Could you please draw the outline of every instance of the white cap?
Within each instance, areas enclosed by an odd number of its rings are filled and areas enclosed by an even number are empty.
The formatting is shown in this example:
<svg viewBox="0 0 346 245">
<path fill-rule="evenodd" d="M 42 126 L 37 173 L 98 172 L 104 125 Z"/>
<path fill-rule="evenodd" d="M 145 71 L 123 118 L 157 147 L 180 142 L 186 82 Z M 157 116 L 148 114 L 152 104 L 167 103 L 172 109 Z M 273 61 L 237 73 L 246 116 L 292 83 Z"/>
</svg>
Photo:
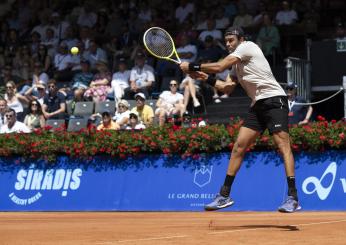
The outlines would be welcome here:
<svg viewBox="0 0 346 245">
<path fill-rule="evenodd" d="M 138 96 L 145 100 L 146 98 L 144 94 L 145 93 L 140 93 L 142 92 L 135 94 L 134 98 L 136 99 Z"/>
</svg>

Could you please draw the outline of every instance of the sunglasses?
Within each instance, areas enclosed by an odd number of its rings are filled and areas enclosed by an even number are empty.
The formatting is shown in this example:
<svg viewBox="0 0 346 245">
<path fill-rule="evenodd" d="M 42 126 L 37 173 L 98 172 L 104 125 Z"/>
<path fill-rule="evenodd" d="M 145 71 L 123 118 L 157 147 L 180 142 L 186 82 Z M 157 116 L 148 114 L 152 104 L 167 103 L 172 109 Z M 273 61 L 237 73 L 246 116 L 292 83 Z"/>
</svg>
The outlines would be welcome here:
<svg viewBox="0 0 346 245">
<path fill-rule="evenodd" d="M 13 89 L 13 87 L 11 86 L 6 86 L 7 89 Z"/>
<path fill-rule="evenodd" d="M 8 118 L 12 118 L 14 116 L 12 115 L 5 115 L 7 119 Z"/>
<path fill-rule="evenodd" d="M 56 86 L 48 86 L 48 88 L 56 88 Z"/>
<path fill-rule="evenodd" d="M 176 86 L 178 85 L 176 84 L 170 84 L 171 87 Z"/>
<path fill-rule="evenodd" d="M 31 106 L 37 106 L 39 104 L 35 103 L 32 103 Z"/>
</svg>

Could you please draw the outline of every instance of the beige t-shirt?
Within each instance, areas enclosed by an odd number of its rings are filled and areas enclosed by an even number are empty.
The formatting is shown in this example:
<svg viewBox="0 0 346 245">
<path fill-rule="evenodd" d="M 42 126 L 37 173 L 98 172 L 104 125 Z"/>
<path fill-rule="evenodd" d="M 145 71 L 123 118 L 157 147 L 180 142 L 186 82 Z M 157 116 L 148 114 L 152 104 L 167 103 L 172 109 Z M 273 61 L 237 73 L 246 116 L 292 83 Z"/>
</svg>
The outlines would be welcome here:
<svg viewBox="0 0 346 245">
<path fill-rule="evenodd" d="M 248 95 L 252 100 L 251 106 L 255 104 L 255 102 L 261 99 L 277 96 L 286 96 L 286 94 L 282 87 L 279 84 L 274 77 L 269 64 L 262 52 L 260 48 L 254 43 L 250 41 L 244 41 L 238 46 L 234 52 L 228 55 L 237 57 L 242 61 L 232 67 L 232 72 L 235 71 L 238 81 L 242 86 Z"/>
</svg>

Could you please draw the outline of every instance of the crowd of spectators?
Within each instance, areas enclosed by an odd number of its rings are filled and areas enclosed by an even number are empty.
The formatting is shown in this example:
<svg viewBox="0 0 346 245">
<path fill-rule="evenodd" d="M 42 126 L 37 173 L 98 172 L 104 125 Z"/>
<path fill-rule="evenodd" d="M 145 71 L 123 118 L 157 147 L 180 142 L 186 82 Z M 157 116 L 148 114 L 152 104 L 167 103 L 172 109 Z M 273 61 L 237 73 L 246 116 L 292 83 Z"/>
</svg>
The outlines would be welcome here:
<svg viewBox="0 0 346 245">
<path fill-rule="evenodd" d="M 142 128 L 150 125 L 156 121 L 161 125 L 165 122 L 165 118 L 174 114 L 182 115 L 192 108 L 201 106 L 199 95 L 212 97 L 211 101 L 218 102 L 229 95 L 184 75 L 174 63 L 155 59 L 147 53 L 142 44 L 142 37 L 145 30 L 152 26 L 160 26 L 169 31 L 175 39 L 177 50 L 181 59 L 191 62 L 197 61 L 210 62 L 216 61 L 226 56 L 227 52 L 223 42 L 223 30 L 230 26 L 240 26 L 249 34 L 248 38 L 257 43 L 272 65 L 274 54 L 288 55 L 291 49 L 290 34 L 294 35 L 303 29 L 304 36 L 315 37 L 322 26 L 321 13 L 333 3 L 345 7 L 343 1 L 301 0 L 288 1 L 258 0 L 225 0 L 203 1 L 185 0 L 175 1 L 153 0 L 108 1 L 74 0 L 1 0 L 0 4 L 0 19 L 1 23 L 0 42 L 0 105 L 2 109 L 0 125 L 6 124 L 5 111 L 13 110 L 18 121 L 23 123 L 30 129 L 44 126 L 45 120 L 68 118 L 67 103 L 72 105 L 82 101 L 91 101 L 97 103 L 109 100 L 116 102 L 116 114 L 111 115 L 106 111 L 100 115 L 100 128 Z M 345 33 L 343 16 L 333 16 L 331 27 L 335 27 L 334 38 L 343 38 Z M 145 103 L 145 99 L 157 98 L 156 111 Z M 79 52 L 75 54 L 70 53 L 71 47 L 77 47 Z M 128 100 L 136 100 L 136 105 L 131 109 Z M 218 79 L 224 79 L 225 74 L 217 74 Z M 107 122 L 110 117 L 111 123 Z"/>
</svg>

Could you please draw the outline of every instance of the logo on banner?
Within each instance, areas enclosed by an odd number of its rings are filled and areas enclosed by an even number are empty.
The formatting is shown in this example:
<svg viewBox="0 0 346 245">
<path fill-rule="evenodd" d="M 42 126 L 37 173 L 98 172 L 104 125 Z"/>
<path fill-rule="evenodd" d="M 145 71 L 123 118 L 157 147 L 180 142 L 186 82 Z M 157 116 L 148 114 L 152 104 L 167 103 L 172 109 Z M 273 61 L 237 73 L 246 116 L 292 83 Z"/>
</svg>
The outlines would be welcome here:
<svg viewBox="0 0 346 245">
<path fill-rule="evenodd" d="M 27 170 L 23 169 L 19 170 L 17 174 L 17 180 L 14 184 L 15 192 L 10 193 L 9 197 L 11 201 L 18 205 L 29 205 L 34 203 L 40 199 L 43 195 L 40 191 L 61 191 L 61 196 L 66 197 L 69 190 L 77 190 L 80 186 L 81 181 L 80 178 L 82 175 L 82 170 L 78 168 L 76 169 L 35 169 L 32 167 Z M 27 193 L 31 193 L 29 197 L 24 197 Z M 32 194 L 33 191 L 36 191 L 36 194 Z M 16 191 L 21 193 L 15 193 Z"/>
<path fill-rule="evenodd" d="M 204 186 L 210 183 L 212 175 L 212 172 L 213 166 L 209 166 L 211 167 L 209 168 L 203 165 L 199 169 L 198 166 L 195 170 L 193 183 L 194 182 L 197 186 L 201 187 L 205 187 Z"/>
<path fill-rule="evenodd" d="M 337 170 L 337 166 L 336 162 L 332 162 L 327 168 L 320 179 L 317 178 L 313 176 L 306 178 L 303 183 L 302 186 L 304 193 L 308 194 L 312 194 L 316 192 L 318 196 L 321 200 L 325 200 L 328 196 L 329 195 L 334 183 L 336 175 Z M 328 186 L 323 186 L 322 183 L 324 179 L 327 175 L 331 175 L 332 176 L 332 180 L 329 184 Z M 307 188 L 307 187 L 311 183 L 314 187 L 310 192 Z"/>
</svg>

